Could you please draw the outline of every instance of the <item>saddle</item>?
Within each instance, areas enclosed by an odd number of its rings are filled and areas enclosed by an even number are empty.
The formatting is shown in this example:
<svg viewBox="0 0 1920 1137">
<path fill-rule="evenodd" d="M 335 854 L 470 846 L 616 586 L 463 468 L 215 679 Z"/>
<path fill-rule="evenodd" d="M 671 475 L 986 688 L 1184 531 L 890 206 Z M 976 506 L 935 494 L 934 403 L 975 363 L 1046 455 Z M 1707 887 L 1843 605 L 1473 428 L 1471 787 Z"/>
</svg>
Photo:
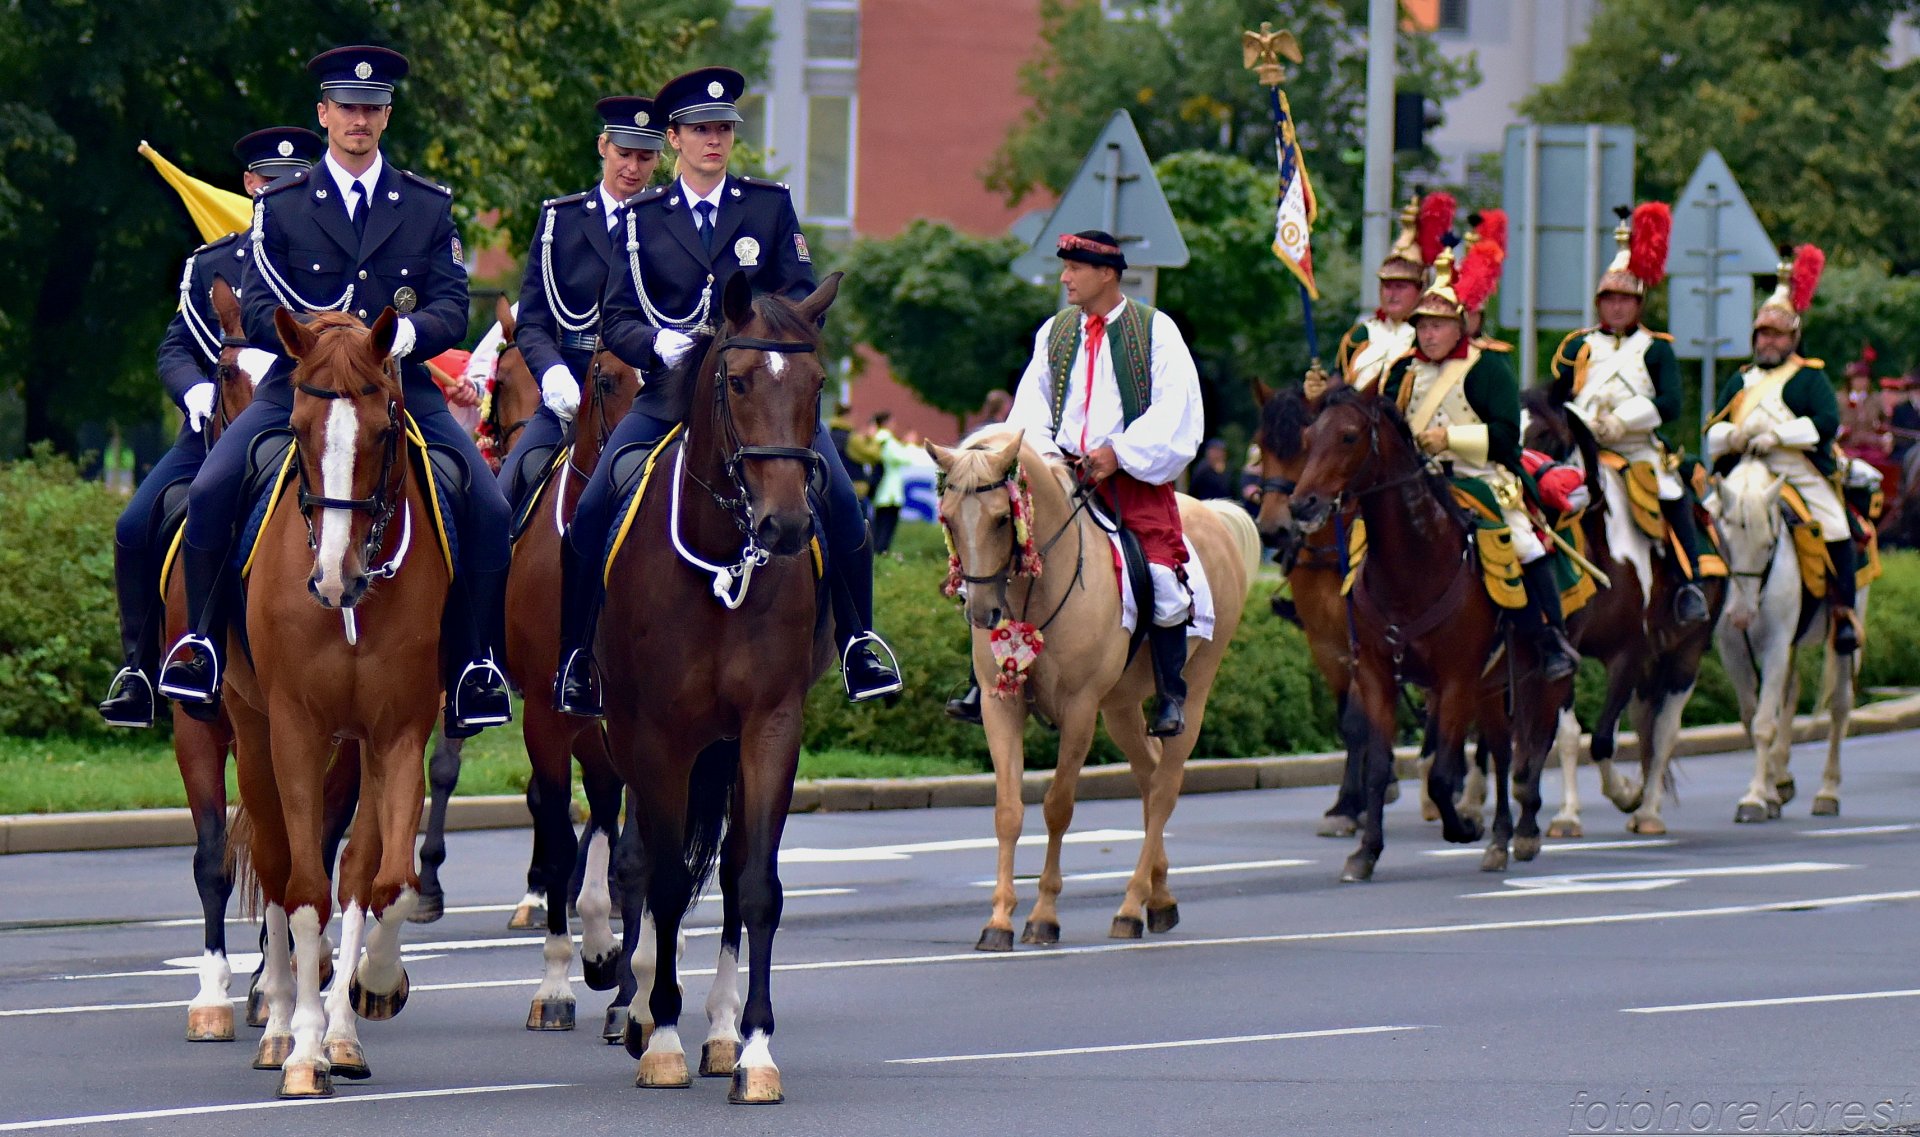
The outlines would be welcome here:
<svg viewBox="0 0 1920 1137">
<path fill-rule="evenodd" d="M 546 489 L 557 471 L 565 467 L 571 456 L 572 446 L 539 447 L 526 454 L 515 453 L 510 460 L 522 465 L 538 461 L 540 470 L 527 484 L 524 499 L 519 505 L 512 520 L 509 535 L 510 544 L 516 544 L 530 527 Z"/>
<path fill-rule="evenodd" d="M 1657 471 L 1651 463 L 1630 461 L 1616 451 L 1601 449 L 1600 454 L 1602 465 L 1619 473 L 1626 485 L 1631 517 L 1638 529 L 1657 545 L 1664 543 L 1669 537 L 1668 527 L 1660 508 Z"/>
<path fill-rule="evenodd" d="M 1119 552 L 1122 586 L 1133 596 L 1135 617 L 1126 659 L 1129 665 L 1146 637 L 1154 608 L 1153 583 L 1148 561 L 1138 537 L 1126 528 L 1121 518 L 1109 515 L 1105 503 L 1090 499 L 1087 508 L 1095 523 L 1113 539 Z"/>
<path fill-rule="evenodd" d="M 1665 520 L 1658 492 L 1658 474 L 1652 463 L 1631 461 L 1615 451 L 1602 449 L 1600 454 L 1602 465 L 1618 473 L 1626 487 L 1630 516 L 1636 528 L 1652 542 L 1654 554 L 1677 558 L 1682 561 L 1689 559 L 1687 551 L 1680 548 L 1677 536 Z M 1695 576 L 1701 579 L 1726 576 L 1727 572 L 1711 515 L 1700 505 L 1707 471 L 1705 465 L 1693 459 L 1684 459 L 1677 473 L 1692 492 L 1691 506 L 1694 510 L 1695 528 L 1701 544 Z"/>
<path fill-rule="evenodd" d="M 1825 545 L 1825 536 L 1813 519 L 1804 498 L 1794 486 L 1789 484 L 1782 487 L 1781 511 L 1793 541 L 1804 590 L 1816 600 L 1826 597 L 1833 566 Z M 1863 588 L 1879 578 L 1884 571 L 1880 556 L 1877 529 L 1871 521 L 1849 505 L 1848 514 L 1854 531 L 1849 534 L 1860 554 L 1857 558 L 1856 587 Z"/>
</svg>

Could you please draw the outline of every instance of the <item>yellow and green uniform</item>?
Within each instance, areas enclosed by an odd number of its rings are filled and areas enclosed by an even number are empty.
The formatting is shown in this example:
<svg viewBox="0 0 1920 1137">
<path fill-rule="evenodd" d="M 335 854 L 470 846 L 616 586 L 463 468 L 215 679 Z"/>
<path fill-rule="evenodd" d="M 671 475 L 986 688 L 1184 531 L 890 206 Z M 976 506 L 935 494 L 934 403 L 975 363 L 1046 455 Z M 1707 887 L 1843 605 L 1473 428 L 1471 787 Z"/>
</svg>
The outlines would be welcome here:
<svg viewBox="0 0 1920 1137">
<path fill-rule="evenodd" d="M 1356 324 L 1344 335 L 1336 352 L 1335 369 L 1345 384 L 1364 391 L 1378 384 L 1395 362 L 1414 348 L 1414 328 L 1411 322 L 1391 321 L 1378 314 Z"/>
<path fill-rule="evenodd" d="M 1747 439 L 1770 429 L 1779 441 L 1762 459 L 1770 471 L 1782 476 L 1800 492 L 1826 540 L 1835 541 L 1848 536 L 1848 523 L 1832 478 L 1837 468 L 1833 445 L 1840 425 L 1839 404 L 1821 361 L 1792 355 L 1777 367 L 1763 368 L 1755 364 L 1740 369 L 1722 388 L 1719 407 L 1706 437 L 1709 457 L 1716 460 L 1731 453 L 1736 429 Z"/>
</svg>

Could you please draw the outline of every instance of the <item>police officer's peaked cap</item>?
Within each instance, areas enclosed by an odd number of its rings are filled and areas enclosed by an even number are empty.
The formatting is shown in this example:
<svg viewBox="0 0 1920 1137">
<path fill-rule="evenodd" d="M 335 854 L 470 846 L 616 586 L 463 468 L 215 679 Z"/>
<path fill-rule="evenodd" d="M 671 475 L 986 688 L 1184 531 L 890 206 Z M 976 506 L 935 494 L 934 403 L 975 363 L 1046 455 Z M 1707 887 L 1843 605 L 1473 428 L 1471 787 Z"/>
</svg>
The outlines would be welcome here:
<svg viewBox="0 0 1920 1137">
<path fill-rule="evenodd" d="M 339 47 L 320 54 L 308 62 L 307 69 L 319 80 L 321 95 L 337 103 L 386 106 L 391 104 L 395 84 L 408 74 L 409 64 L 405 56 L 388 48 L 361 45 Z"/>
<path fill-rule="evenodd" d="M 300 127 L 276 126 L 255 131 L 243 137 L 235 144 L 233 151 L 247 171 L 271 178 L 310 168 L 324 150 L 323 140 L 314 132 Z"/>
<path fill-rule="evenodd" d="M 665 122 L 658 117 L 654 99 L 635 96 L 612 96 L 599 101 L 595 108 L 603 123 L 603 129 L 611 142 L 626 148 L 656 151 L 665 149 Z"/>
<path fill-rule="evenodd" d="M 743 122 L 735 105 L 745 89 L 746 79 L 739 71 L 724 67 L 707 67 L 685 73 L 669 80 L 661 87 L 654 100 L 656 109 L 666 116 L 667 124 L 674 127 L 705 122 Z"/>
</svg>

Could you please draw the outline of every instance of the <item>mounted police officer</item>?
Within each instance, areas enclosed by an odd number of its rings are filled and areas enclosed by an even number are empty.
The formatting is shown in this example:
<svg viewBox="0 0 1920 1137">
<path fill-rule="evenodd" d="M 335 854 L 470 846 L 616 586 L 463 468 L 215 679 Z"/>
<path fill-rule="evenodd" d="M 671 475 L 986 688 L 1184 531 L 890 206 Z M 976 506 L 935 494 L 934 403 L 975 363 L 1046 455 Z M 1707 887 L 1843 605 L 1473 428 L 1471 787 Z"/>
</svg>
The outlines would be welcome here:
<svg viewBox="0 0 1920 1137">
<path fill-rule="evenodd" d="M 654 97 L 654 112 L 666 121 L 668 142 L 678 154 L 678 178 L 628 200 L 617 262 L 601 304 L 601 337 L 605 347 L 650 378 L 614 434 L 580 500 L 563 548 L 562 665 L 556 677 L 555 707 L 567 713 L 596 717 L 602 711 L 592 672 L 592 635 L 603 587 L 600 568 L 617 504 L 612 470 L 621 450 L 651 446 L 687 416 L 692 376 L 680 371 L 670 383 L 662 371 L 679 363 L 693 345 L 692 335 L 712 335 L 720 318 L 715 302 L 731 275 L 745 272 L 757 291 L 802 299 L 815 289 L 809 248 L 784 185 L 727 173 L 745 78 L 735 70 L 713 66 L 671 78 Z M 813 443 L 828 477 L 825 530 L 843 677 L 850 698 L 857 701 L 893 695 L 903 686 L 896 669 L 875 653 L 892 654 L 872 628 L 872 551 L 860 502 L 822 423 Z"/>
<path fill-rule="evenodd" d="M 484 460 L 447 411 L 444 397 L 421 363 L 461 341 L 468 326 L 468 286 L 463 251 L 451 214 L 450 190 L 386 163 L 378 144 L 390 118 L 394 85 L 409 69 L 405 57 L 380 47 L 342 47 L 316 56 L 307 67 L 321 82 L 317 115 L 329 141 L 326 157 L 314 170 L 279 180 L 257 200 L 244 284 L 245 327 L 253 346 L 280 353 L 273 313 L 341 310 L 369 322 L 389 305 L 399 313 L 391 356 L 399 362 L 406 406 L 428 442 L 457 455 L 466 469 L 457 499 L 458 562 L 443 627 L 443 657 L 447 663 L 447 734 L 458 738 L 511 719 L 506 682 L 496 663 L 503 637 L 503 587 L 508 561 L 508 509 Z M 236 526 L 245 507 L 243 477 L 250 449 L 261 433 L 287 426 L 291 413 L 293 360 L 280 358 L 259 386 L 255 402 L 222 435 L 192 487 L 183 553 L 192 630 L 174 647 L 161 678 L 161 690 L 203 717 L 217 712 Z"/>
<path fill-rule="evenodd" d="M 665 146 L 664 126 L 655 117 L 651 97 L 608 97 L 595 105 L 604 125 L 596 144 L 602 160 L 601 181 L 591 189 L 544 202 L 521 285 L 514 342 L 541 385 L 542 404 L 500 467 L 501 489 L 517 515 L 547 459 L 561 444 L 578 407 L 597 344 L 600 299 L 613 265 L 624 256 L 624 232 L 616 232 L 622 215 L 621 203 L 647 187 Z"/>
<path fill-rule="evenodd" d="M 203 245 L 188 258 L 182 270 L 178 308 L 159 345 L 157 364 L 162 381 L 185 420 L 175 442 L 140 484 L 116 525 L 115 578 L 124 661 L 98 710 L 109 725 L 136 728 L 151 726 L 157 712 L 153 678 L 157 669 L 162 610 L 158 585 L 161 562 L 160 506 L 168 491 L 194 477 L 207 456 L 205 429 L 217 411 L 216 370 L 224 345 L 220 322 L 210 303 L 214 280 L 223 280 L 240 297 L 246 254 L 245 234 L 236 232 Z M 275 178 L 309 168 L 324 148 L 320 137 L 299 127 L 273 127 L 247 134 L 233 148 L 243 167 L 242 184 L 249 197 L 259 195 Z M 265 374 L 261 362 L 248 360 L 254 368 L 246 368 L 256 379 Z"/>
</svg>

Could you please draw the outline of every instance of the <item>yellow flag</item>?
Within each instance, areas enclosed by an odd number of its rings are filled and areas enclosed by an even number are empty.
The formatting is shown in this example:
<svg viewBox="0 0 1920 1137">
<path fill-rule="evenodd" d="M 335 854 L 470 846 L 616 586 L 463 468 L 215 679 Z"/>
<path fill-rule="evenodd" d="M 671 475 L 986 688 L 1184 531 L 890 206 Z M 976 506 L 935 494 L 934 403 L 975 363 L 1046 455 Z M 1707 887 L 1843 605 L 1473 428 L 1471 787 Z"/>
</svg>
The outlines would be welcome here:
<svg viewBox="0 0 1920 1137">
<path fill-rule="evenodd" d="M 137 150 L 154 165 L 165 181 L 177 191 L 185 204 L 204 241 L 212 241 L 226 235 L 245 231 L 251 225 L 252 201 L 244 195 L 221 189 L 186 174 L 152 148 L 143 139 Z"/>
</svg>

